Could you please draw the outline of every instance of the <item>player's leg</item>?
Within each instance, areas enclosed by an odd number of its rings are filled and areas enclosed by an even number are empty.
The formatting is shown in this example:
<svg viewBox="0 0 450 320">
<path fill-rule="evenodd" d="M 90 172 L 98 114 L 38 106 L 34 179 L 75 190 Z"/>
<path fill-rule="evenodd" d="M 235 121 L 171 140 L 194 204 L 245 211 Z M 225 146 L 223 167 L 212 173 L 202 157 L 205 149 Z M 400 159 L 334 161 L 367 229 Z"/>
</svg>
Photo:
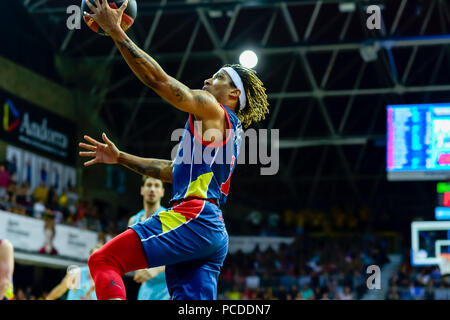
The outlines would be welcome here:
<svg viewBox="0 0 450 320">
<path fill-rule="evenodd" d="M 166 274 L 167 286 L 172 300 L 217 300 L 217 285 L 221 267 L 226 256 L 228 245 L 224 243 L 222 248 L 218 249 L 216 254 L 207 260 L 197 260 L 184 262 L 173 265 L 166 266 Z"/>
<path fill-rule="evenodd" d="M 95 284 L 95 289 L 98 300 L 117 299 L 126 299 L 126 292 L 122 277 L 125 273 L 140 269 L 147 268 L 148 264 L 139 236 L 131 229 L 120 234 L 108 242 L 100 249 L 95 252 L 90 256 L 88 264 L 93 279 Z"/>
<path fill-rule="evenodd" d="M 139 235 L 148 261 L 148 267 L 154 267 L 162 265 L 166 265 L 166 278 L 169 291 L 173 299 L 206 299 L 204 294 L 200 295 L 196 292 L 203 290 L 211 284 L 213 288 L 207 290 L 212 293 L 217 284 L 217 278 L 228 247 L 228 235 L 222 221 L 219 218 L 219 210 L 215 205 L 203 200 L 188 200 L 166 211 L 162 211 L 144 222 L 136 224 L 130 227 Z M 188 271 L 194 279 L 191 284 L 180 276 L 186 275 L 186 271 L 181 267 L 173 269 L 169 266 L 179 264 L 184 262 L 188 265 L 196 265 Z M 182 283 L 183 291 L 196 291 L 192 294 L 177 294 L 178 282 Z M 215 219 L 221 221 L 219 225 L 210 223 Z M 209 299 L 215 299 L 213 293 L 207 295 Z M 201 286 L 201 279 L 209 283 Z M 200 271 L 196 270 L 203 267 Z"/>
<path fill-rule="evenodd" d="M 7 291 L 10 285 L 12 278 L 14 267 L 14 253 L 13 246 L 10 241 L 6 240 L 1 240 L 0 243 L 0 300 L 4 298 Z"/>
<path fill-rule="evenodd" d="M 215 205 L 208 203 L 202 211 L 202 216 L 191 225 L 189 229 L 195 234 L 207 237 L 211 245 L 206 247 L 202 250 L 197 250 L 193 255 L 195 260 L 191 260 L 166 266 L 166 280 L 168 289 L 171 296 L 172 300 L 217 300 L 217 284 L 221 268 L 228 252 L 228 243 L 229 239 L 225 228 L 219 228 L 223 222 L 221 218 L 220 211 Z M 210 222 L 216 220 L 213 227 L 208 225 Z M 186 239 L 192 238 L 192 234 L 186 235 Z"/>
</svg>

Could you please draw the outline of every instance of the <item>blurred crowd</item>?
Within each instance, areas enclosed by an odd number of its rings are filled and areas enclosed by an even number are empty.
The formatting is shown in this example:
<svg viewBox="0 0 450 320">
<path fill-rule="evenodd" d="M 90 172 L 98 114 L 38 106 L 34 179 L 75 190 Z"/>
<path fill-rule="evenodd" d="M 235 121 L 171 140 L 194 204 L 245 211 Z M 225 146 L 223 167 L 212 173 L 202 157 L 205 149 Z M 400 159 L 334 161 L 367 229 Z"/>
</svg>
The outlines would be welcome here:
<svg viewBox="0 0 450 320">
<path fill-rule="evenodd" d="M 81 198 L 76 191 L 75 185 L 70 185 L 70 183 L 62 188 L 55 186 L 48 187 L 46 172 L 41 172 L 41 183 L 34 189 L 30 188 L 30 183 L 26 179 L 23 183 L 18 183 L 16 168 L 11 164 L 7 162 L 0 163 L 0 209 L 10 212 L 39 219 L 44 219 L 50 227 L 59 224 L 63 224 L 87 230 L 98 232 L 104 237 L 107 235 L 114 235 L 124 230 L 122 226 L 114 222 L 107 219 L 100 219 L 99 208 L 91 201 Z M 63 190 L 58 193 L 58 189 Z"/>
<path fill-rule="evenodd" d="M 320 209 L 288 209 L 281 212 L 267 212 L 245 208 L 228 210 L 224 209 L 224 217 L 226 220 L 229 233 L 234 234 L 244 234 L 262 236 L 286 236 L 288 237 L 300 235 L 305 231 L 309 232 L 326 233 L 334 232 L 357 233 L 364 232 L 369 227 L 374 230 L 382 231 L 387 230 L 396 230 L 397 226 L 395 221 L 396 217 L 391 215 L 385 210 L 381 210 L 374 214 L 368 206 L 363 205 L 358 207 L 354 206 L 333 204 L 328 208 Z M 245 216 L 246 223 L 242 223 L 242 216 Z"/>
<path fill-rule="evenodd" d="M 411 265 L 410 260 L 409 253 L 405 252 L 403 255 L 403 259 L 397 270 L 390 275 L 389 284 L 389 290 L 386 297 L 387 300 L 450 300 L 450 279 L 442 277 L 438 266 L 433 266 L 417 267 Z"/>
<path fill-rule="evenodd" d="M 304 234 L 295 238 L 291 245 L 281 244 L 277 250 L 271 248 L 261 251 L 258 246 L 250 253 L 237 252 L 228 256 L 224 263 L 223 270 L 219 279 L 219 299 L 240 299 L 244 300 L 265 299 L 290 300 L 352 300 L 361 299 L 367 288 L 365 271 L 368 265 L 376 264 L 381 267 L 388 262 L 385 241 L 369 233 L 362 236 L 339 238 L 324 238 L 316 239 Z"/>
<path fill-rule="evenodd" d="M 46 300 L 47 296 L 48 296 L 48 292 L 45 291 L 38 294 L 35 293 L 31 286 L 27 286 L 25 289 L 21 288 L 14 288 L 14 300 Z"/>
</svg>

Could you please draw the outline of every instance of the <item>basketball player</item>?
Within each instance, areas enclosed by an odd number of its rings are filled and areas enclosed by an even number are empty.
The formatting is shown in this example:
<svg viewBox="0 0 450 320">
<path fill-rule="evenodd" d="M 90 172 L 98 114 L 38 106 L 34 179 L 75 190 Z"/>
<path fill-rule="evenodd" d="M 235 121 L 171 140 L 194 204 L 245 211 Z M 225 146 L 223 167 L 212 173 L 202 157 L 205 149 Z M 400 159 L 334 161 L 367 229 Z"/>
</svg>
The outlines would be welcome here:
<svg viewBox="0 0 450 320">
<path fill-rule="evenodd" d="M 62 296 L 68 291 L 66 300 L 97 300 L 96 294 L 94 288 L 95 288 L 91 274 L 90 274 L 88 266 L 83 266 L 78 270 L 81 272 L 77 275 L 68 272 L 61 282 L 48 294 L 46 300 L 54 300 L 58 299 Z M 90 250 L 90 255 L 91 255 L 102 247 L 98 244 Z M 75 277 L 79 277 L 79 285 L 77 282 Z"/>
<path fill-rule="evenodd" d="M 159 267 L 137 270 L 133 280 L 141 284 L 138 294 L 137 300 L 167 300 L 171 298 L 166 285 L 165 269 L 164 265 Z M 164 187 L 162 181 L 148 176 L 143 176 L 143 183 L 140 192 L 143 197 L 143 209 L 129 219 L 128 227 L 140 222 L 143 222 L 162 211 L 167 209 L 160 205 L 161 199 L 164 195 Z"/>
<path fill-rule="evenodd" d="M 13 289 L 12 279 L 14 268 L 14 249 L 12 243 L 6 239 L 0 240 L 0 300 L 11 300 L 14 298 Z"/>
<path fill-rule="evenodd" d="M 231 175 L 234 170 L 240 147 L 242 127 L 265 118 L 268 105 L 265 89 L 254 71 L 239 65 L 226 65 L 205 81 L 202 90 L 193 90 L 167 74 L 155 60 L 134 44 L 120 27 L 121 16 L 127 4 L 126 0 L 119 9 L 112 9 L 103 1 L 95 0 L 96 6 L 87 2 L 93 13 L 85 14 L 95 20 L 103 30 L 110 35 L 130 68 L 140 80 L 173 106 L 189 115 L 174 161 L 138 157 L 119 150 L 105 133 L 101 134 L 104 144 L 88 136 L 83 136 L 89 143 L 80 143 L 80 147 L 90 151 L 79 152 L 81 156 L 94 157 L 83 165 L 88 166 L 98 163 L 120 164 L 140 174 L 151 176 L 172 184 L 173 195 L 170 208 L 143 222 L 138 223 L 108 242 L 105 246 L 90 257 L 89 266 L 95 282 L 95 290 L 99 299 L 127 299 L 121 275 L 134 270 L 165 265 L 167 286 L 172 299 L 180 300 L 217 299 L 217 280 L 228 249 L 228 236 L 220 209 L 225 203 L 229 192 Z"/>
</svg>

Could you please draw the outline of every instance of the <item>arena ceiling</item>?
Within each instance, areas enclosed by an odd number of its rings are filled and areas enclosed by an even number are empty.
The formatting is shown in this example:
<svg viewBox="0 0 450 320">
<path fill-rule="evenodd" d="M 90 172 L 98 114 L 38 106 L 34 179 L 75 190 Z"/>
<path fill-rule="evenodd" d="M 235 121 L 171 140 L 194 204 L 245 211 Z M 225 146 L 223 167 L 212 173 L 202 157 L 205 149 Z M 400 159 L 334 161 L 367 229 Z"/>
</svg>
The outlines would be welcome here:
<svg viewBox="0 0 450 320">
<path fill-rule="evenodd" d="M 434 183 L 412 182 L 387 182 L 385 169 L 386 109 L 387 104 L 446 102 L 450 101 L 450 34 L 450 2 L 443 0 L 400 0 L 370 1 L 330 0 L 266 1 L 138 0 L 138 19 L 128 33 L 131 38 L 158 61 L 167 72 L 192 88 L 201 88 L 204 80 L 225 63 L 236 63 L 241 50 L 251 48 L 259 55 L 259 64 L 255 69 L 265 84 L 270 101 L 271 115 L 253 128 L 280 129 L 280 169 L 276 176 L 260 176 L 260 165 L 241 165 L 234 174 L 231 198 L 235 201 L 254 207 L 272 209 L 291 207 L 319 206 L 342 201 L 361 203 L 377 203 L 393 210 L 399 205 L 408 210 L 423 210 L 424 206 L 432 206 L 435 201 Z M 81 30 L 69 31 L 65 26 L 67 7 L 80 1 L 60 0 L 21 0 L 24 8 L 39 30 L 44 42 L 56 57 L 55 77 L 68 87 L 79 88 L 98 99 L 98 104 L 90 112 L 101 117 L 110 129 L 120 148 L 144 156 L 168 158 L 175 142 L 170 142 L 171 130 L 184 126 L 186 116 L 172 108 L 139 82 L 129 69 L 109 38 L 98 36 L 83 25 Z M 377 3 L 382 9 L 382 30 L 368 30 L 366 7 Z"/>
</svg>

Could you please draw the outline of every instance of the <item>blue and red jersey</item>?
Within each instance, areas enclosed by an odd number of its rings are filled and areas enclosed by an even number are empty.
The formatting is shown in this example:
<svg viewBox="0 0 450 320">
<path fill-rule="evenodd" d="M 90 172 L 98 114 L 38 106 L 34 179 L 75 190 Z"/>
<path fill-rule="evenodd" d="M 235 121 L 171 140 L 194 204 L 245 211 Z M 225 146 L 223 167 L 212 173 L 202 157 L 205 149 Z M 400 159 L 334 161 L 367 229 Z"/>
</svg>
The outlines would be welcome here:
<svg viewBox="0 0 450 320">
<path fill-rule="evenodd" d="M 173 196 L 171 202 L 172 203 L 188 198 L 210 199 L 215 201 L 219 207 L 223 206 L 226 202 L 229 193 L 231 176 L 235 168 L 241 145 L 241 140 L 242 124 L 234 112 L 225 105 L 221 105 L 225 112 L 226 118 L 226 135 L 224 140 L 213 142 L 205 141 L 201 136 L 201 131 L 198 127 L 202 122 L 195 122 L 194 115 L 190 114 L 185 127 L 185 132 L 181 139 L 174 162 L 173 175 Z"/>
</svg>

